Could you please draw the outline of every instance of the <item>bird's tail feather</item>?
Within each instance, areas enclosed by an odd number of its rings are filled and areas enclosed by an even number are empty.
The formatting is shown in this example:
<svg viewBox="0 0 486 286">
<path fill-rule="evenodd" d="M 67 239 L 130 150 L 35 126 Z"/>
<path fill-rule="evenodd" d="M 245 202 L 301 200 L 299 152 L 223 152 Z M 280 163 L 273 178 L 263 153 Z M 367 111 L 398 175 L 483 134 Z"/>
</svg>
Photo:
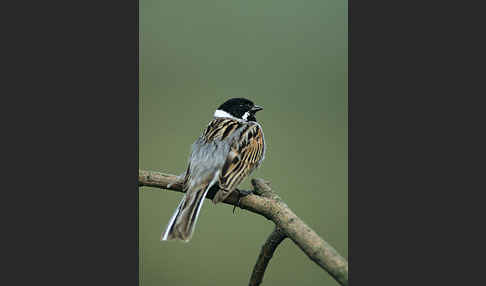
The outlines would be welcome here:
<svg viewBox="0 0 486 286">
<path fill-rule="evenodd" d="M 178 206 L 171 218 L 164 232 L 161 236 L 161 241 L 172 240 L 178 239 L 187 242 L 189 241 L 192 235 L 202 206 L 207 193 L 210 188 L 208 185 L 196 191 L 187 191 Z"/>
</svg>

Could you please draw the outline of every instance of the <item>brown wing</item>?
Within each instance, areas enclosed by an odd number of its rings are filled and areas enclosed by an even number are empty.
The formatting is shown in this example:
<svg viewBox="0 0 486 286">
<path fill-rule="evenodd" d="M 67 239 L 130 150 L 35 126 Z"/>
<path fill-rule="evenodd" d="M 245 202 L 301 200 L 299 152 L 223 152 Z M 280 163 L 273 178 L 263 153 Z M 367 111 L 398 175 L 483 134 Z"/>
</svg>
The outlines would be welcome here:
<svg viewBox="0 0 486 286">
<path fill-rule="evenodd" d="M 216 118 L 209 123 L 208 127 L 204 130 L 203 134 L 203 138 L 208 142 L 216 140 L 223 140 L 227 138 L 231 134 L 244 124 L 243 123 L 233 119 L 227 118 Z"/>
<path fill-rule="evenodd" d="M 220 191 L 215 196 L 213 200 L 216 203 L 224 200 L 241 182 L 248 175 L 258 166 L 263 158 L 264 152 L 264 139 L 262 131 L 258 124 L 250 124 L 233 143 L 224 166 L 223 166 L 219 181 L 220 187 Z"/>
</svg>

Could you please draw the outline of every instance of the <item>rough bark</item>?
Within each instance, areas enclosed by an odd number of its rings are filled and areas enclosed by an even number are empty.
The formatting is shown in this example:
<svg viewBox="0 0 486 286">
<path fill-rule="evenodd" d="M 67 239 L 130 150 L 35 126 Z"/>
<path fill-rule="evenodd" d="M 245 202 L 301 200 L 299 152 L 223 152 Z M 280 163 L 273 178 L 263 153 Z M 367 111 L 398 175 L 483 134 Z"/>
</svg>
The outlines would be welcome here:
<svg viewBox="0 0 486 286">
<path fill-rule="evenodd" d="M 267 239 L 262 247 L 253 270 L 252 274 L 250 278 L 249 286 L 256 286 L 260 285 L 263 279 L 264 274 L 270 260 L 272 258 L 275 251 L 278 246 L 286 237 L 285 233 L 277 227 L 276 227 Z"/>
<path fill-rule="evenodd" d="M 334 248 L 325 241 L 289 208 L 274 191 L 270 188 L 269 184 L 262 179 L 254 179 L 251 181 L 254 188 L 253 193 L 242 198 L 238 203 L 239 197 L 235 191 L 223 202 L 261 215 L 274 222 L 277 228 L 293 241 L 308 257 L 323 269 L 327 271 L 332 277 L 342 285 L 348 285 L 348 265 L 347 260 L 340 255 Z M 182 186 L 180 178 L 178 176 L 151 171 L 147 171 L 139 170 L 139 186 L 146 186 L 182 192 Z"/>
</svg>

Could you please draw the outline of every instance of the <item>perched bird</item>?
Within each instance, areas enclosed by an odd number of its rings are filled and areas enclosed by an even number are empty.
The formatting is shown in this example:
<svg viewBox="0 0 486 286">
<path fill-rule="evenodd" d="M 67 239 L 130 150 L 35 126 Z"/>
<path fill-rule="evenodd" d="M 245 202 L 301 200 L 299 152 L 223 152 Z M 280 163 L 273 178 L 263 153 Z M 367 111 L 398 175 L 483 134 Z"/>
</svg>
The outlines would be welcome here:
<svg viewBox="0 0 486 286">
<path fill-rule="evenodd" d="M 256 121 L 255 114 L 263 108 L 244 98 L 232 98 L 223 103 L 214 113 L 214 118 L 193 145 L 183 183 L 183 189 L 185 193 L 161 237 L 161 241 L 178 239 L 186 242 L 190 240 L 202 206 L 208 191 L 214 192 L 213 202 L 217 203 L 225 200 L 248 175 L 261 164 L 264 158 L 265 148 L 264 136 L 261 125 Z"/>
</svg>

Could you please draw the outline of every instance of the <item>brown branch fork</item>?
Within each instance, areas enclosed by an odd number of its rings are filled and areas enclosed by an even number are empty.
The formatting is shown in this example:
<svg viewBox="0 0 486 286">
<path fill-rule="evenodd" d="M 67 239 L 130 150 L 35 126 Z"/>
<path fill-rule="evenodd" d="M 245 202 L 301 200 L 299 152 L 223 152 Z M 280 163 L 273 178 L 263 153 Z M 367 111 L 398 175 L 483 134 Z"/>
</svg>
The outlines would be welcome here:
<svg viewBox="0 0 486 286">
<path fill-rule="evenodd" d="M 223 202 L 259 214 L 274 222 L 276 227 L 263 246 L 260 253 L 251 276 L 249 285 L 253 286 L 260 285 L 264 273 L 269 261 L 280 242 L 287 237 L 291 239 L 309 258 L 326 271 L 338 282 L 342 285 L 348 285 L 348 262 L 330 245 L 300 219 L 281 199 L 270 187 L 269 184 L 262 179 L 252 179 L 251 182 L 254 188 L 252 193 L 240 199 L 237 192 L 234 192 Z M 141 186 L 153 187 L 182 192 L 182 183 L 178 176 L 159 172 L 139 170 L 138 185 Z"/>
</svg>

